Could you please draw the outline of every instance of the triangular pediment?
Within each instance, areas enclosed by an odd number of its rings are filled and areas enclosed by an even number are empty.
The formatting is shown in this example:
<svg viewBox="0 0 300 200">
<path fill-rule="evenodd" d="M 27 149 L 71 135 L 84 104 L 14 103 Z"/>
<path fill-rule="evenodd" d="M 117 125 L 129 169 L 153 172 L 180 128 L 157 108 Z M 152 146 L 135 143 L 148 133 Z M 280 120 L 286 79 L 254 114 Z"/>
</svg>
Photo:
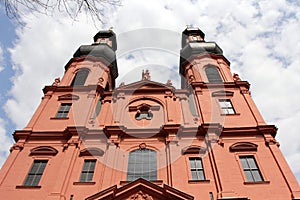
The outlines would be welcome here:
<svg viewBox="0 0 300 200">
<path fill-rule="evenodd" d="M 191 196 L 181 191 L 175 189 L 169 186 L 164 184 L 162 187 L 155 184 L 149 181 L 140 178 L 123 186 L 119 188 L 115 185 L 98 193 L 86 198 L 86 200 L 104 200 L 108 199 L 117 200 L 129 200 L 133 199 L 146 200 L 159 200 L 163 199 L 168 200 L 194 200 L 193 196 Z"/>
<path fill-rule="evenodd" d="M 140 80 L 142 81 L 135 82 L 127 85 L 123 85 L 117 88 L 117 90 L 143 90 L 152 89 L 150 90 L 157 89 L 172 90 L 176 89 L 172 86 L 171 86 L 164 84 L 152 81 L 146 80 Z"/>
</svg>

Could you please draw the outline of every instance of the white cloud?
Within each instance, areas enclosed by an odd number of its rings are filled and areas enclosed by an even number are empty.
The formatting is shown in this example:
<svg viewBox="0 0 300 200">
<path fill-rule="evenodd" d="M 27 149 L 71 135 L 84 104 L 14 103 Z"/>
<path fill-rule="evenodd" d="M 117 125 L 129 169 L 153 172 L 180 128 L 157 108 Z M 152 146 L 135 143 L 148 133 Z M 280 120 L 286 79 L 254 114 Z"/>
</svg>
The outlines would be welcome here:
<svg viewBox="0 0 300 200">
<path fill-rule="evenodd" d="M 0 169 L 5 160 L 6 156 L 8 156 L 9 152 L 9 148 L 10 148 L 12 144 L 12 140 L 7 136 L 5 129 L 5 122 L 1 117 L 0 119 Z"/>
<path fill-rule="evenodd" d="M 200 27 L 206 34 L 207 41 L 216 41 L 222 48 L 226 57 L 232 62 L 232 71 L 239 72 L 243 80 L 247 80 L 252 84 L 251 88 L 253 96 L 266 121 L 279 126 L 278 139 L 281 144 L 281 148 L 295 173 L 299 174 L 298 166 L 300 153 L 298 132 L 296 126 L 299 119 L 300 103 L 300 96 L 298 92 L 300 72 L 300 39 L 298 35 L 300 31 L 300 6 L 283 0 L 269 1 L 262 1 L 258 3 L 254 0 L 237 2 L 233 0 L 223 1 L 212 1 L 206 0 L 200 1 L 174 0 L 164 1 L 154 0 L 150 1 L 130 0 L 125 0 L 116 12 L 109 14 L 107 18 L 107 27 L 112 26 L 117 34 L 122 35 L 129 31 L 145 28 L 152 28 L 168 30 L 180 34 L 187 24 L 194 24 Z M 16 75 L 12 78 L 13 86 L 10 93 L 11 97 L 6 104 L 6 111 L 10 118 L 16 123 L 18 128 L 24 127 L 38 104 L 42 95 L 41 90 L 44 86 L 51 84 L 55 77 L 63 75 L 64 66 L 80 44 L 90 44 L 92 36 L 97 31 L 91 21 L 87 21 L 81 14 L 78 21 L 70 22 L 69 18 L 55 14 L 53 18 L 42 16 L 35 17 L 27 16 L 25 20 L 27 24 L 26 28 L 16 31 L 19 39 L 11 50 L 12 58 Z M 143 51 L 134 51 L 135 60 L 127 60 L 122 54 L 118 63 L 121 77 L 136 66 L 143 66 L 149 64 L 160 64 L 171 67 L 178 65 L 179 57 L 165 53 L 161 55 L 144 49 Z M 150 41 L 156 41 L 158 36 L 154 34 L 150 36 L 142 35 L 143 39 Z M 118 40 L 119 50 L 135 47 L 127 47 Z M 175 47 L 178 54 L 180 41 L 174 41 Z M 22 116 L 17 113 L 22 109 Z M 289 144 L 293 144 L 291 149 Z"/>
</svg>

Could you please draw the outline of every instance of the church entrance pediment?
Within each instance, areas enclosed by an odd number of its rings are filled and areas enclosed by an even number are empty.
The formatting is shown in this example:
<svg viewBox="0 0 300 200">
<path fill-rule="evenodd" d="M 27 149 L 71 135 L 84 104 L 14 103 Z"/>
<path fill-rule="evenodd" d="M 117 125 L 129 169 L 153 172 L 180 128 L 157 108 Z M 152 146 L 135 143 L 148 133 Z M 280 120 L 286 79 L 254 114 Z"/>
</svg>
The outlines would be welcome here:
<svg viewBox="0 0 300 200">
<path fill-rule="evenodd" d="M 187 194 L 183 192 L 164 184 L 162 187 L 141 178 L 122 186 L 118 189 L 116 185 L 102 191 L 85 199 L 88 200 L 163 200 L 194 200 L 193 196 Z"/>
</svg>

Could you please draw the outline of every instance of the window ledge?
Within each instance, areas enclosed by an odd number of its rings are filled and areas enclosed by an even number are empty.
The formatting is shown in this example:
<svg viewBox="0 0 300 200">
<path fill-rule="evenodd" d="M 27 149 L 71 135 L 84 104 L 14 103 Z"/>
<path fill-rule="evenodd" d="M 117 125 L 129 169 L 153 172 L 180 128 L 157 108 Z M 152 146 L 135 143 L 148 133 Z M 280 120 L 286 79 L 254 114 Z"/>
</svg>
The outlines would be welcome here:
<svg viewBox="0 0 300 200">
<path fill-rule="evenodd" d="M 96 182 L 73 182 L 73 185 L 95 185 Z"/>
<path fill-rule="evenodd" d="M 28 186 L 22 185 L 18 185 L 17 184 L 16 189 L 39 189 L 42 187 L 40 186 Z"/>
<path fill-rule="evenodd" d="M 260 181 L 258 182 L 244 182 L 244 185 L 250 185 L 263 184 L 270 184 L 270 181 Z"/>
<path fill-rule="evenodd" d="M 211 181 L 209 180 L 188 180 L 188 183 L 208 183 Z"/>
<path fill-rule="evenodd" d="M 70 118 L 68 117 L 62 118 L 52 117 L 49 119 L 54 120 L 68 120 Z"/>
<path fill-rule="evenodd" d="M 221 116 L 237 116 L 241 114 L 239 113 L 236 113 L 232 114 L 221 114 Z"/>
<path fill-rule="evenodd" d="M 150 182 L 155 184 L 158 185 L 162 185 L 163 184 L 163 180 L 151 180 Z M 131 182 L 134 182 L 132 181 L 120 181 L 120 185 L 123 186 Z"/>
</svg>

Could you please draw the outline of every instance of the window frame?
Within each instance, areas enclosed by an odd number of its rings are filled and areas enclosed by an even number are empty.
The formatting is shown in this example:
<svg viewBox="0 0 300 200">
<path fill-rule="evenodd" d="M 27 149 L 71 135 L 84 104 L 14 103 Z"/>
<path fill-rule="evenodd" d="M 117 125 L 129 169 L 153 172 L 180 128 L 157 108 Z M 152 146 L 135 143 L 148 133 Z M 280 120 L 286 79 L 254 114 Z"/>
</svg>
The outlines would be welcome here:
<svg viewBox="0 0 300 200">
<path fill-rule="evenodd" d="M 264 178 L 261 172 L 260 168 L 256 159 L 254 155 L 249 155 L 249 154 L 247 155 L 240 155 L 238 156 L 241 168 L 243 172 L 245 182 L 251 183 L 255 183 L 264 182 Z M 245 158 L 247 162 L 249 168 L 244 168 L 243 164 L 242 163 L 242 158 Z M 255 166 L 256 167 L 251 167 L 247 159 L 251 159 L 249 158 L 253 159 Z M 258 173 L 260 180 L 255 180 L 254 171 Z M 249 180 L 247 174 L 246 176 L 246 171 L 251 173 L 252 180 Z"/>
<path fill-rule="evenodd" d="M 221 98 L 217 100 L 218 102 L 219 107 L 220 109 L 221 115 L 236 115 L 237 113 L 230 98 Z M 228 106 L 223 107 L 221 103 L 222 102 L 228 103 L 230 104 L 229 108 Z M 232 111 L 232 113 L 229 112 Z M 227 112 L 224 112 L 225 111 Z"/>
<path fill-rule="evenodd" d="M 126 178 L 126 182 L 130 182 L 139 179 L 137 178 L 142 178 L 149 181 L 157 181 L 158 179 L 158 162 L 157 151 L 149 148 L 141 149 L 134 149 L 129 152 L 128 156 L 127 169 Z M 134 155 L 132 154 L 139 151 L 149 151 L 149 153 L 154 153 L 151 155 L 149 155 L 147 163 L 136 163 L 137 159 L 138 158 L 133 158 L 131 159 L 135 159 L 133 163 L 130 163 L 131 155 Z M 135 171 L 137 167 L 142 167 L 142 170 L 143 171 L 135 173 L 137 172 Z M 147 165 L 146 168 L 148 167 L 148 171 L 144 171 L 144 166 Z M 150 160 L 151 157 L 152 155 L 155 160 Z M 130 172 L 130 168 L 134 169 L 133 170 L 133 172 Z M 145 155 L 144 155 L 140 158 L 144 159 L 145 157 Z M 137 164 L 142 164 L 141 166 L 137 166 Z M 147 176 L 148 176 L 148 178 L 144 178 Z M 132 164 L 132 166 L 129 165 Z"/>
<path fill-rule="evenodd" d="M 68 118 L 68 116 L 72 106 L 72 103 L 61 103 L 55 115 L 55 118 L 58 119 L 64 119 Z M 63 106 L 69 106 L 67 107 L 68 109 L 63 108 Z"/>
<path fill-rule="evenodd" d="M 84 159 L 82 166 L 80 175 L 79 179 L 79 183 L 94 183 L 93 181 L 95 173 L 97 161 L 96 159 Z M 89 162 L 93 162 L 94 164 L 95 165 L 91 168 L 89 167 L 86 171 L 85 169 L 86 163 L 88 163 Z M 91 174 L 91 177 L 88 175 Z"/>
<path fill-rule="evenodd" d="M 189 173 L 190 181 L 195 181 L 193 182 L 198 181 L 207 181 L 206 177 L 203 163 L 203 159 L 200 157 L 190 156 L 188 157 L 189 167 Z M 201 167 L 197 168 L 197 166 L 194 168 L 192 168 L 192 165 L 191 160 L 195 160 L 193 161 L 199 160 L 201 165 Z M 196 180 L 193 176 L 193 171 L 195 171 L 197 175 L 197 176 Z M 203 178 L 198 178 L 200 177 L 198 173 L 196 172 L 201 172 L 203 176 Z"/>
<path fill-rule="evenodd" d="M 47 167 L 49 160 L 50 159 L 34 159 L 31 165 L 30 169 L 29 169 L 25 179 L 24 179 L 23 183 L 21 187 L 40 187 L 40 183 L 43 176 L 45 172 L 46 167 Z M 34 171 L 35 165 L 35 163 L 39 163 L 37 162 L 44 163 L 45 163 L 41 172 L 40 170 L 39 172 L 40 166 L 38 166 L 38 169 Z M 30 181 L 30 176 L 33 176 L 32 180 Z M 27 183 L 27 182 L 31 182 L 29 183 L 31 184 Z"/>
<path fill-rule="evenodd" d="M 238 152 L 234 153 L 235 158 L 237 163 L 240 170 L 241 176 L 244 182 L 243 183 L 244 185 L 261 184 L 269 184 L 270 182 L 266 177 L 264 171 L 264 170 L 261 166 L 261 164 L 256 152 Z M 255 160 L 258 168 L 260 172 L 261 176 L 263 180 L 264 181 L 254 182 L 249 182 L 247 179 L 246 175 L 245 175 L 243 167 L 241 162 L 240 159 L 241 156 L 253 156 L 253 157 Z"/>
</svg>

